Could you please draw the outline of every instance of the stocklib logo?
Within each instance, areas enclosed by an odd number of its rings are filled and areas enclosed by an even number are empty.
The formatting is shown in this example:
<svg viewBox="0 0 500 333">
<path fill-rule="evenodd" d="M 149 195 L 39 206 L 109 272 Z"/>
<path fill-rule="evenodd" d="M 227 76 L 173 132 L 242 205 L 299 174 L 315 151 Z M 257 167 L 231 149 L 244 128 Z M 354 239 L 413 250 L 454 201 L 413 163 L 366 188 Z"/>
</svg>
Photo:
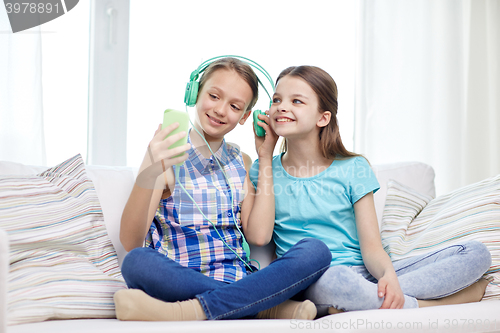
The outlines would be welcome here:
<svg viewBox="0 0 500 333">
<path fill-rule="evenodd" d="M 10 0 L 4 0 L 5 6 L 13 33 L 14 33 L 38 26 L 55 19 L 63 15 L 75 7 L 80 0 L 48 0 L 44 1 L 36 0 L 33 1 L 27 0 L 14 1 Z"/>
</svg>

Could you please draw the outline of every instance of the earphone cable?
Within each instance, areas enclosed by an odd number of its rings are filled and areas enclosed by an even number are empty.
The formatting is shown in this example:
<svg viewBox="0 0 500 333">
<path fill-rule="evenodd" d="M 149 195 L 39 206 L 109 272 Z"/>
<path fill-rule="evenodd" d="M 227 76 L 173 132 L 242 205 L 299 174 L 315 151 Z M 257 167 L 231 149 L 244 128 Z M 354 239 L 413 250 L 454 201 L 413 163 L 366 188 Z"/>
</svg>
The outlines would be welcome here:
<svg viewBox="0 0 500 333">
<path fill-rule="evenodd" d="M 235 254 L 237 258 L 243 262 L 248 269 L 253 272 L 253 268 L 243 259 L 241 257 L 231 246 L 227 244 L 224 237 L 220 234 L 215 225 L 203 212 L 196 202 L 183 186 L 179 180 L 179 167 L 175 167 L 175 173 L 176 181 L 181 187 L 185 193 L 192 201 L 195 205 L 204 218 L 211 223 L 220 239 L 224 244 L 227 248 L 228 248 Z M 260 268 L 260 262 L 259 264 L 259 270 Z M 237 226 L 238 230 L 240 229 Z M 244 237 L 243 235 L 242 233 L 242 237 Z M 231 204 L 232 206 L 232 201 Z"/>
</svg>

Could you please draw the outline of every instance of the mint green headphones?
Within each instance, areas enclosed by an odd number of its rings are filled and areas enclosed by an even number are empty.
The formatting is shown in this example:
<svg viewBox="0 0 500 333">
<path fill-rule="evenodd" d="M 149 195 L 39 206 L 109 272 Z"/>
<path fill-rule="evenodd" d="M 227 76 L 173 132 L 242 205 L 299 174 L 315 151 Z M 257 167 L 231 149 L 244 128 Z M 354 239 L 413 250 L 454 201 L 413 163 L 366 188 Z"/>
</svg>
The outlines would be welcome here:
<svg viewBox="0 0 500 333">
<path fill-rule="evenodd" d="M 199 87 L 199 82 L 197 81 L 201 73 L 213 62 L 219 59 L 226 58 L 236 58 L 243 61 L 264 75 L 269 82 L 274 92 L 275 87 L 272 79 L 268 72 L 261 66 L 257 63 L 247 58 L 239 56 L 233 55 L 225 55 L 221 56 L 218 56 L 205 61 L 195 70 L 191 73 L 189 82 L 187 84 L 185 94 L 184 101 L 187 106 L 192 107 L 196 105 Z M 260 79 L 258 78 L 259 83 L 266 93 L 271 101 L 271 97 L 268 91 L 262 83 Z"/>
</svg>

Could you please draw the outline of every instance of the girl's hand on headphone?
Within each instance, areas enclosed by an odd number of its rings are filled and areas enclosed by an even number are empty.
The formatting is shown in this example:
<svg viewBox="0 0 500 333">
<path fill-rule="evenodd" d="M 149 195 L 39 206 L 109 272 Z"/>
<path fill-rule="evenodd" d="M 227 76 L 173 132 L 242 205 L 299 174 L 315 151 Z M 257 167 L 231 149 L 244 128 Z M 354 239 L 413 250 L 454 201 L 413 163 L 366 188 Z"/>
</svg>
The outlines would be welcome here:
<svg viewBox="0 0 500 333">
<path fill-rule="evenodd" d="M 262 115 L 258 115 L 258 118 L 263 121 L 256 123 L 264 129 L 266 133 L 264 137 L 260 137 L 255 135 L 255 144 L 256 148 L 259 158 L 268 157 L 272 158 L 274 150 L 276 144 L 278 139 L 278 135 L 274 131 L 268 123 L 269 121 L 269 117 Z M 255 129 L 253 133 L 255 134 Z"/>
<path fill-rule="evenodd" d="M 184 153 L 191 148 L 191 144 L 187 143 L 178 147 L 170 149 L 169 147 L 176 142 L 187 135 L 187 133 L 183 131 L 175 134 L 166 138 L 169 134 L 179 126 L 179 123 L 173 123 L 162 130 L 160 124 L 148 146 L 147 152 L 137 178 L 137 183 L 140 187 L 147 188 L 154 188 L 157 178 L 174 164 L 182 163 L 188 158 L 188 154 Z"/>
</svg>

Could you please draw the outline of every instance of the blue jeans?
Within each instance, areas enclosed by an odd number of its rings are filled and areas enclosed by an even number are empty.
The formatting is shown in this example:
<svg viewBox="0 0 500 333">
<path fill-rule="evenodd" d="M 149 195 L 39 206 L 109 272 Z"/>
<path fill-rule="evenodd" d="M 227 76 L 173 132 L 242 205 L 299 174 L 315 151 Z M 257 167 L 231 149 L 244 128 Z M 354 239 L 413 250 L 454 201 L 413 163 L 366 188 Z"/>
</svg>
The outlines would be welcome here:
<svg viewBox="0 0 500 333">
<path fill-rule="evenodd" d="M 437 251 L 407 259 L 395 261 L 393 263 L 405 300 L 404 308 L 414 308 L 418 307 L 417 299 L 425 300 L 441 298 L 452 294 L 476 282 L 489 268 L 491 264 L 491 256 L 485 245 L 477 241 L 470 241 L 460 244 L 452 245 Z M 377 281 L 368 271 L 365 266 L 347 266 L 337 265 L 329 268 L 318 281 L 305 291 L 305 297 L 314 302 L 318 309 L 318 315 L 325 315 L 328 307 L 332 306 L 345 311 L 375 309 L 380 308 L 384 299 L 377 296 Z"/>
<path fill-rule="evenodd" d="M 183 266 L 150 248 L 137 248 L 128 253 L 122 264 L 122 273 L 129 288 L 140 289 L 155 298 L 168 302 L 180 301 L 195 298 L 199 300 L 208 319 L 232 319 L 255 316 L 259 312 L 277 305 L 292 297 L 305 289 L 317 280 L 329 267 L 331 260 L 331 253 L 324 243 L 316 239 L 308 238 L 300 241 L 280 258 L 272 262 L 268 267 L 250 274 L 234 283 L 227 283 L 215 280 L 189 268 Z"/>
</svg>

